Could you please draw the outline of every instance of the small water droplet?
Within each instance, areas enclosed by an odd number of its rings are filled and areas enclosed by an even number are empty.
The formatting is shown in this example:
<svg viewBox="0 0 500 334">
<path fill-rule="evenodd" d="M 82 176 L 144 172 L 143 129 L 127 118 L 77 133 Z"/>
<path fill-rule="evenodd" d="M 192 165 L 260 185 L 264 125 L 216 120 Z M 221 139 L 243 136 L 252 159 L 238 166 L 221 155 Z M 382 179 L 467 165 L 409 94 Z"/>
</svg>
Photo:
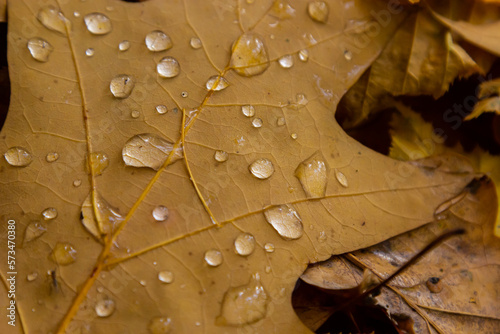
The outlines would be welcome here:
<svg viewBox="0 0 500 334">
<path fill-rule="evenodd" d="M 140 280 L 139 284 L 140 282 L 140 285 L 145 286 L 147 285 L 147 282 L 144 280 Z"/>
<path fill-rule="evenodd" d="M 336 171 L 336 178 L 337 180 L 342 186 L 347 188 L 348 186 L 348 181 L 346 176 L 341 172 L 340 171 Z"/>
<path fill-rule="evenodd" d="M 122 150 L 122 156 L 123 160 L 127 166 L 140 167 L 148 167 L 157 170 L 162 166 L 174 148 L 174 144 L 154 134 L 145 133 L 136 135 L 129 139 Z M 175 151 L 170 159 L 169 164 L 171 164 L 183 157 L 182 148 L 178 147 Z"/>
<path fill-rule="evenodd" d="M 57 209 L 53 208 L 54 207 L 50 207 L 44 210 L 43 209 L 42 215 L 45 221 L 46 220 L 51 220 L 56 218 L 58 214 Z"/>
<path fill-rule="evenodd" d="M 164 317 L 156 317 L 151 320 L 148 326 L 149 332 L 152 334 L 167 334 L 171 332 L 172 326 L 172 322 L 170 318 Z"/>
<path fill-rule="evenodd" d="M 296 10 L 293 8 L 287 0 L 275 0 L 272 7 L 271 12 L 273 16 L 283 20 L 293 18 L 295 15 Z"/>
<path fill-rule="evenodd" d="M 89 32 L 96 35 L 102 35 L 107 34 L 112 31 L 112 24 L 109 18 L 105 15 L 101 13 L 92 13 L 84 16 L 84 21 L 86 25 Z"/>
<path fill-rule="evenodd" d="M 272 270 L 271 266 L 266 266 L 265 268 L 265 272 L 268 273 L 270 273 Z"/>
<path fill-rule="evenodd" d="M 305 94 L 300 93 L 296 95 L 296 102 L 299 106 L 303 106 L 307 105 L 309 101 L 308 100 Z"/>
<path fill-rule="evenodd" d="M 329 11 L 328 4 L 322 1 L 310 1 L 308 5 L 308 13 L 311 18 L 315 21 L 322 23 L 326 23 L 326 22 L 328 18 Z"/>
<path fill-rule="evenodd" d="M 157 105 L 156 108 L 155 108 L 158 114 L 162 115 L 168 112 L 168 110 L 166 106 L 164 105 Z"/>
<path fill-rule="evenodd" d="M 263 123 L 262 119 L 258 118 L 254 118 L 252 121 L 252 126 L 256 128 L 258 128 L 262 127 Z"/>
<path fill-rule="evenodd" d="M 320 232 L 317 238 L 320 243 L 324 242 L 327 238 L 325 231 L 320 231 Z"/>
<path fill-rule="evenodd" d="M 181 93 L 181 97 L 186 98 L 188 97 L 188 92 L 184 91 L 182 92 Z"/>
<path fill-rule="evenodd" d="M 307 62 L 309 58 L 309 51 L 306 49 L 302 49 L 304 50 L 300 50 L 298 54 L 299 59 L 304 62 Z"/>
<path fill-rule="evenodd" d="M 145 39 L 145 43 L 147 47 L 150 51 L 157 52 L 164 51 L 170 49 L 173 45 L 173 44 L 169 36 L 165 33 L 162 31 L 156 30 L 147 34 Z"/>
<path fill-rule="evenodd" d="M 31 282 L 35 280 L 36 278 L 37 280 L 38 274 L 37 272 L 33 272 L 29 274 L 26 277 L 27 281 Z"/>
<path fill-rule="evenodd" d="M 160 205 L 153 209 L 152 215 L 156 221 L 165 221 L 169 216 L 169 211 L 167 207 Z"/>
<path fill-rule="evenodd" d="M 196 37 L 194 37 L 190 39 L 190 46 L 194 49 L 198 49 L 202 47 L 202 43 L 200 39 Z"/>
<path fill-rule="evenodd" d="M 278 59 L 279 65 L 283 68 L 291 68 L 293 65 L 294 64 L 292 55 L 286 55 L 284 56 L 283 56 Z"/>
<path fill-rule="evenodd" d="M 260 281 L 260 277 L 258 274 L 254 274 L 248 284 L 228 289 L 224 296 L 222 303 L 220 315 L 216 318 L 216 324 L 226 326 L 240 326 L 254 323 L 265 317 L 267 310 L 267 306 L 269 299 L 268 295 L 265 290 Z"/>
<path fill-rule="evenodd" d="M 68 243 L 60 243 L 58 242 L 52 251 L 51 257 L 54 262 L 60 265 L 68 265 L 74 262 L 75 262 L 77 253 L 76 249 L 70 244 Z"/>
<path fill-rule="evenodd" d="M 223 260 L 222 253 L 218 250 L 212 249 L 207 251 L 206 250 L 204 257 L 206 263 L 210 266 L 216 267 L 217 266 L 221 265 Z"/>
<path fill-rule="evenodd" d="M 41 8 L 37 15 L 37 17 L 41 24 L 50 30 L 56 31 L 65 35 L 66 35 L 66 24 L 68 27 L 68 31 L 70 28 L 70 23 L 65 17 L 60 10 L 50 5 Z"/>
<path fill-rule="evenodd" d="M 30 242 L 38 238 L 46 232 L 47 230 L 46 224 L 41 222 L 35 221 L 28 224 L 25 230 L 23 243 L 25 244 Z"/>
<path fill-rule="evenodd" d="M 326 190 L 327 180 L 327 171 L 326 164 L 323 157 L 319 153 L 312 156 L 299 164 L 295 171 L 295 175 L 299 180 L 305 192 L 308 197 L 320 197 L 324 196 Z"/>
<path fill-rule="evenodd" d="M 161 282 L 166 283 L 168 284 L 173 282 L 174 278 L 174 274 L 172 272 L 168 271 L 162 271 L 158 273 L 158 278 Z"/>
<path fill-rule="evenodd" d="M 80 17 L 81 15 L 79 11 L 74 11 L 73 13 L 74 17 Z"/>
<path fill-rule="evenodd" d="M 253 163 L 249 165 L 249 170 L 253 176 L 259 179 L 266 179 L 272 176 L 274 172 L 274 167 L 271 161 L 267 159 L 263 158 L 264 159 L 259 159 L 253 162 Z"/>
<path fill-rule="evenodd" d="M 216 150 L 214 154 L 214 159 L 218 162 L 224 162 L 228 160 L 228 153 L 224 151 L 220 150 Z"/>
<path fill-rule="evenodd" d="M 217 75 L 215 75 L 210 77 L 206 83 L 206 89 L 210 91 L 210 90 L 217 91 L 223 90 L 229 86 L 229 84 L 226 79 Z M 216 84 L 217 81 L 217 86 Z"/>
<path fill-rule="evenodd" d="M 110 90 L 113 95 L 117 98 L 121 99 L 126 98 L 130 96 L 135 85 L 134 79 L 128 75 L 122 74 L 114 77 L 111 81 L 110 86 Z"/>
<path fill-rule="evenodd" d="M 284 126 L 286 123 L 285 118 L 281 117 L 280 116 L 277 120 L 276 124 L 278 125 L 276 126 Z"/>
<path fill-rule="evenodd" d="M 275 251 L 275 247 L 274 244 L 270 243 L 266 243 L 264 246 L 265 251 L 268 253 L 273 253 Z"/>
<path fill-rule="evenodd" d="M 95 312 L 98 317 L 108 317 L 112 315 L 115 310 L 115 302 L 111 299 L 110 299 L 106 297 L 105 298 L 98 300 L 95 306 Z"/>
<path fill-rule="evenodd" d="M 251 105 L 243 105 L 241 108 L 242 113 L 247 117 L 253 117 L 255 114 L 255 108 Z"/>
<path fill-rule="evenodd" d="M 180 72 L 180 66 L 178 62 L 175 58 L 168 56 L 163 58 L 162 58 L 160 62 L 157 64 L 157 72 L 161 77 L 168 78 L 172 78 L 177 76 Z"/>
<path fill-rule="evenodd" d="M 255 239 L 253 235 L 248 233 L 243 233 L 239 235 L 238 235 L 234 242 L 234 245 L 236 253 L 242 256 L 247 256 L 253 253 L 253 252 L 255 248 Z"/>
<path fill-rule="evenodd" d="M 101 175 L 104 170 L 109 166 L 109 160 L 106 154 L 102 152 L 92 152 L 89 157 L 90 170 L 94 173 L 92 174 L 96 176 Z"/>
<path fill-rule="evenodd" d="M 98 286 L 100 287 L 97 287 L 97 291 L 100 293 L 103 293 L 104 292 L 104 288 L 102 286 Z"/>
<path fill-rule="evenodd" d="M 31 54 L 34 59 L 40 62 L 47 62 L 51 53 L 52 53 L 54 49 L 50 43 L 43 39 L 39 38 L 30 38 L 27 43 L 27 47 Z"/>
<path fill-rule="evenodd" d="M 345 50 L 344 53 L 344 58 L 348 61 L 352 60 L 352 52 L 348 50 Z"/>
<path fill-rule="evenodd" d="M 130 42 L 127 40 L 123 40 L 123 41 L 119 43 L 118 47 L 119 51 L 127 51 L 130 47 Z"/>
<path fill-rule="evenodd" d="M 21 147 L 12 147 L 5 152 L 4 155 L 5 160 L 12 166 L 20 167 L 24 167 L 28 165 L 32 162 L 32 157 L 30 153 L 28 151 Z"/>
<path fill-rule="evenodd" d="M 303 226 L 300 217 L 293 206 L 289 204 L 269 208 L 263 212 L 268 223 L 272 225 L 273 227 L 283 239 L 288 240 L 292 240 L 300 238 L 303 234 Z"/>
<path fill-rule="evenodd" d="M 85 53 L 87 57 L 93 57 L 95 53 L 95 52 L 93 48 L 90 48 L 86 49 Z"/>
<path fill-rule="evenodd" d="M 139 117 L 140 115 L 140 111 L 136 110 L 132 110 L 134 111 L 131 111 L 131 117 L 135 119 Z"/>
<path fill-rule="evenodd" d="M 235 42 L 232 47 L 232 51 L 230 63 L 231 67 L 240 75 L 245 76 L 254 76 L 262 73 L 269 67 L 269 59 L 265 45 L 262 39 L 256 34 L 252 32 L 247 32 L 240 36 Z"/>
<path fill-rule="evenodd" d="M 50 163 L 55 161 L 58 160 L 59 156 L 60 155 L 56 152 L 51 152 L 46 155 L 46 161 Z"/>
<path fill-rule="evenodd" d="M 82 181 L 79 179 L 73 181 L 73 186 L 75 187 L 79 187 L 81 185 Z"/>
<path fill-rule="evenodd" d="M 295 133 L 293 133 L 290 135 L 292 139 L 296 140 L 298 137 L 299 136 Z"/>
</svg>

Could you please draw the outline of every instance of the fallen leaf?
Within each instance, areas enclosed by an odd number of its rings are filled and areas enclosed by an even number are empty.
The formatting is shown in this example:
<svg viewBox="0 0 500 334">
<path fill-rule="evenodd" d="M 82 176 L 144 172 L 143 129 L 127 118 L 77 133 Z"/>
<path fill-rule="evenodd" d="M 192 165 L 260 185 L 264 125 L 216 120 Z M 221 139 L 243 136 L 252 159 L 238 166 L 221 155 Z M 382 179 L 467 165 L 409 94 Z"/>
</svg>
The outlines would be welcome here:
<svg viewBox="0 0 500 334">
<path fill-rule="evenodd" d="M 498 79 L 483 82 L 479 88 L 478 97 L 482 99 L 477 102 L 472 112 L 463 119 L 468 120 L 478 117 L 485 112 L 494 112 L 500 115 L 500 98 L 498 95 L 500 95 L 500 80 Z M 491 97 L 491 95 L 497 95 L 495 96 Z"/>
</svg>

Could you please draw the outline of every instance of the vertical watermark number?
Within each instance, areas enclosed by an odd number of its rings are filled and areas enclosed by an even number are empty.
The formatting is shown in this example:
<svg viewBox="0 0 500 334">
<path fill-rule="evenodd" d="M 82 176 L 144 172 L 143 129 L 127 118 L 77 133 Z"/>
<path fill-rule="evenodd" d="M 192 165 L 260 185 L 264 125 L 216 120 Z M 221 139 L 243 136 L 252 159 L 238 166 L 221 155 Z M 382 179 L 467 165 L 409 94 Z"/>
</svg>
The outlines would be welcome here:
<svg viewBox="0 0 500 334">
<path fill-rule="evenodd" d="M 16 267 L 16 222 L 13 220 L 8 220 L 7 247 L 7 269 L 8 267 L 7 276 L 7 281 L 9 304 L 7 308 L 7 312 L 8 324 L 12 326 L 16 326 L 16 278 L 17 274 Z"/>
</svg>

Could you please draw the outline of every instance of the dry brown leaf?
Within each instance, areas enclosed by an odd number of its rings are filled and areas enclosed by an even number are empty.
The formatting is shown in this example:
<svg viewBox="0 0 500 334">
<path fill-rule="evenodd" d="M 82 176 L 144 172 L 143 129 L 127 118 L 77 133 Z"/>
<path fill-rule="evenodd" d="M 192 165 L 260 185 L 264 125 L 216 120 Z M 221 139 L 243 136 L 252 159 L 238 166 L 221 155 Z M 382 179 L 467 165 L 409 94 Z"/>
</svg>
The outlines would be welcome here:
<svg viewBox="0 0 500 334">
<path fill-rule="evenodd" d="M 306 2 L 270 2 L 196 1 L 166 3 L 158 0 L 137 3 L 92 1 L 68 2 L 9 1 L 9 62 L 12 84 L 10 112 L 1 134 L 0 147 L 7 157 L 0 165 L 2 221 L 15 220 L 17 228 L 17 320 L 26 333 L 142 333 L 168 323 L 180 333 L 307 332 L 289 303 L 292 290 L 307 263 L 368 246 L 431 221 L 434 209 L 442 202 L 460 192 L 473 176 L 420 167 L 379 155 L 349 138 L 335 121 L 334 110 L 340 98 L 382 50 L 405 15 L 398 15 L 357 53 L 351 41 L 366 35 L 355 28 L 377 24 L 370 12 L 388 11 L 384 2 L 329 2 L 329 16 L 325 24 L 308 18 Z M 173 47 L 163 52 L 149 52 L 144 43 L 145 35 L 157 29 L 169 34 Z M 103 35 L 90 34 L 82 17 L 97 12 L 109 17 L 113 31 Z M 53 47 L 46 62 L 34 60 L 27 47 L 29 38 L 44 38 Z M 176 58 L 181 68 L 176 78 L 161 78 L 156 72 L 157 64 L 166 56 Z M 131 141 L 141 163 L 153 168 L 130 167 L 125 165 L 121 151 Z M 254 252 L 244 257 L 235 252 L 234 241 L 239 237 L 252 244 L 250 236 L 241 233 L 251 234 L 256 242 Z M 157 155 L 166 139 L 175 145 L 162 167 L 156 170 Z M 253 56 L 244 50 L 243 40 L 249 36 L 266 44 Z M 38 225 L 46 208 L 56 208 L 57 217 L 43 222 L 44 232 Z M 254 120 L 243 116 L 242 106 L 254 106 Z M 229 85 L 219 92 L 212 89 L 224 86 L 220 77 L 205 85 L 213 75 L 222 75 Z M 35 238 L 20 247 L 27 226 Z M 219 150 L 227 153 L 227 161 L 218 163 L 213 156 Z M 264 210 L 277 210 L 270 216 L 277 220 L 267 223 Z M 117 45 L 127 39 L 130 49 L 121 52 Z M 41 59 L 50 48 L 46 47 L 35 49 Z M 240 293 L 254 302 L 249 304 L 235 297 Z M 143 147 L 138 142 L 153 136 L 158 136 Z M 72 25 L 66 25 L 57 12 L 58 8 Z M 94 28 L 107 30 L 106 19 Z M 12 330 L 1 321 L 0 333 Z M 36 15 L 50 19 L 43 27 Z M 115 81 L 115 98 L 109 88 L 114 77 Z M 258 62 L 266 51 L 270 62 Z M 216 159 L 223 161 L 226 154 L 219 152 Z M 183 159 L 174 160 L 182 147 Z M 94 215 L 85 201 L 89 196 Z M 2 262 L 2 278 L 8 271 Z M 0 247 L 7 249 L 5 236 Z M 54 209 L 44 215 L 54 217 Z"/>
</svg>

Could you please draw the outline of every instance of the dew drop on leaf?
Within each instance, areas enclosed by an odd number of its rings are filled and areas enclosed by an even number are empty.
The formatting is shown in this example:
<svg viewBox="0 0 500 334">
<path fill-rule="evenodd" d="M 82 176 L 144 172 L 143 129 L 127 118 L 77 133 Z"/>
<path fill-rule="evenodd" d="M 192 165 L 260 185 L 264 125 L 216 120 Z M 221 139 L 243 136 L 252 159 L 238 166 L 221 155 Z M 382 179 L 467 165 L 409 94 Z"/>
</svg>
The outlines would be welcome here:
<svg viewBox="0 0 500 334">
<path fill-rule="evenodd" d="M 275 0 L 271 9 L 271 15 L 282 20 L 285 19 L 289 19 L 294 17 L 295 15 L 296 10 L 291 6 L 287 0 Z"/>
<path fill-rule="evenodd" d="M 85 53 L 87 57 L 93 57 L 95 53 L 95 52 L 93 48 L 90 48 L 86 49 Z"/>
<path fill-rule="evenodd" d="M 38 238 L 46 232 L 47 230 L 45 223 L 35 221 L 28 224 L 25 230 L 23 243 L 25 244 L 30 242 Z"/>
<path fill-rule="evenodd" d="M 182 92 L 181 93 L 181 97 L 186 98 L 188 97 L 188 92 L 184 91 Z"/>
<path fill-rule="evenodd" d="M 298 137 L 297 133 L 293 133 L 289 136 L 293 139 L 296 140 Z"/>
<path fill-rule="evenodd" d="M 229 86 L 229 84 L 226 79 L 217 75 L 214 75 L 209 78 L 206 83 L 206 89 L 210 91 L 210 90 L 217 91 L 223 90 Z"/>
<path fill-rule="evenodd" d="M 218 162 L 223 162 L 227 161 L 228 157 L 228 153 L 224 151 L 218 150 L 214 152 L 214 159 Z"/>
<path fill-rule="evenodd" d="M 238 287 L 230 288 L 225 294 L 222 302 L 220 315 L 216 318 L 216 324 L 224 326 L 239 326 L 247 324 L 252 324 L 265 317 L 267 310 L 267 304 L 269 301 L 269 297 L 261 283 L 259 274 L 255 273 L 252 277 L 249 283 Z"/>
<path fill-rule="evenodd" d="M 345 50 L 344 53 L 344 58 L 348 61 L 352 60 L 352 52 L 348 50 Z"/>
<path fill-rule="evenodd" d="M 190 46 L 194 49 L 198 49 L 202 47 L 202 43 L 200 39 L 196 37 L 194 37 L 190 39 Z"/>
<path fill-rule="evenodd" d="M 111 299 L 107 298 L 103 298 L 103 299 L 98 300 L 95 306 L 95 312 L 97 316 L 102 317 L 108 317 L 112 315 L 115 310 L 115 302 Z"/>
<path fill-rule="evenodd" d="M 69 243 L 60 243 L 58 242 L 52 251 L 51 256 L 52 260 L 56 263 L 60 265 L 68 265 L 74 262 L 75 262 L 77 253 L 76 249 Z"/>
<path fill-rule="evenodd" d="M 311 18 L 315 21 L 322 23 L 326 23 L 326 22 L 328 18 L 329 11 L 328 4 L 323 1 L 311 1 L 308 5 L 308 13 Z"/>
<path fill-rule="evenodd" d="M 320 232 L 317 238 L 320 243 L 323 243 L 327 238 L 325 231 L 320 231 Z"/>
<path fill-rule="evenodd" d="M 243 105 L 241 108 L 241 110 L 244 116 L 249 117 L 253 117 L 255 114 L 255 108 L 251 105 Z"/>
<path fill-rule="evenodd" d="M 293 65 L 294 64 L 292 55 L 287 55 L 280 57 L 278 60 L 279 65 L 283 68 L 291 68 Z"/>
<path fill-rule="evenodd" d="M 280 116 L 277 120 L 276 125 L 282 127 L 280 126 L 284 126 L 286 123 L 285 118 L 281 117 Z"/>
<path fill-rule="evenodd" d="M 162 166 L 174 148 L 174 144 L 154 134 L 144 133 L 146 134 L 139 134 L 134 136 L 127 141 L 122 151 L 122 156 L 123 160 L 127 166 L 140 167 L 148 167 L 157 170 Z M 170 159 L 170 164 L 182 158 L 183 155 L 182 148 L 177 148 Z"/>
<path fill-rule="evenodd" d="M 281 205 L 265 210 L 264 214 L 267 221 L 278 233 L 283 239 L 288 240 L 292 240 L 300 238 L 303 234 L 303 227 L 300 216 L 299 216 L 294 207 L 290 204 Z"/>
<path fill-rule="evenodd" d="M 93 175 L 101 175 L 104 170 L 109 166 L 109 160 L 106 154 L 102 152 L 92 152 L 89 157 L 89 161 L 90 167 L 93 173 Z"/>
<path fill-rule="evenodd" d="M 42 215 L 45 221 L 46 220 L 50 220 L 55 219 L 58 215 L 57 209 L 53 208 L 54 207 L 50 207 L 43 210 Z"/>
<path fill-rule="evenodd" d="M 222 254 L 219 250 L 213 249 L 206 251 L 204 257 L 206 263 L 210 266 L 215 267 L 221 265 L 222 263 L 223 257 L 222 259 Z"/>
<path fill-rule="evenodd" d="M 146 286 L 147 284 L 148 283 L 144 280 L 140 280 L 140 282 L 139 282 L 142 286 Z"/>
<path fill-rule="evenodd" d="M 26 277 L 27 281 L 31 282 L 35 280 L 36 278 L 37 280 L 38 274 L 37 272 L 33 272 L 29 274 L 28 273 Z"/>
<path fill-rule="evenodd" d="M 270 243 L 266 243 L 264 246 L 265 251 L 268 253 L 273 253 L 275 251 L 275 247 L 274 244 Z"/>
<path fill-rule="evenodd" d="M 348 182 L 347 178 L 342 172 L 338 171 L 336 171 L 335 175 L 337 180 L 342 186 L 347 188 L 348 186 Z"/>
<path fill-rule="evenodd" d="M 245 256 L 252 254 L 255 248 L 255 239 L 253 235 L 248 233 L 243 233 L 239 235 L 235 238 L 234 244 L 235 250 L 238 255 Z"/>
<path fill-rule="evenodd" d="M 80 17 L 81 15 L 79 11 L 74 11 L 73 14 L 74 17 Z"/>
<path fill-rule="evenodd" d="M 255 161 L 249 165 L 249 170 L 253 176 L 259 179 L 266 179 L 272 176 L 274 172 L 274 167 L 271 161 L 265 158 L 261 159 L 259 159 Z"/>
<path fill-rule="evenodd" d="M 154 317 L 150 322 L 148 326 L 148 329 L 151 334 L 167 334 L 171 332 L 172 326 L 172 322 L 170 318 L 166 317 Z"/>
<path fill-rule="evenodd" d="M 180 66 L 178 62 L 175 58 L 168 56 L 163 58 L 162 58 L 158 64 L 157 65 L 157 72 L 161 77 L 168 78 L 172 78 L 177 76 L 180 72 Z"/>
<path fill-rule="evenodd" d="M 32 162 L 32 157 L 30 153 L 28 151 L 21 147 L 12 147 L 7 150 L 4 154 L 5 159 L 10 165 L 18 167 L 24 167 L 28 165 Z"/>
<path fill-rule="evenodd" d="M 254 118 L 252 121 L 252 125 L 254 128 L 258 128 L 262 127 L 263 123 L 262 119 L 258 118 Z"/>
<path fill-rule="evenodd" d="M 55 161 L 58 160 L 59 156 L 60 155 L 56 152 L 51 152 L 46 155 L 46 161 L 50 163 Z"/>
<path fill-rule="evenodd" d="M 118 47 L 119 51 L 127 51 L 130 47 L 130 42 L 127 40 L 123 40 L 123 41 L 119 43 Z"/>
<path fill-rule="evenodd" d="M 162 222 L 160 221 L 165 221 L 169 216 L 169 212 L 168 208 L 162 205 L 159 205 L 154 208 L 152 212 L 153 218 L 157 221 Z"/>
<path fill-rule="evenodd" d="M 295 175 L 299 180 L 305 192 L 308 197 L 320 197 L 324 196 L 326 190 L 327 180 L 327 169 L 324 160 L 320 154 L 315 154 L 298 165 L 295 171 Z"/>
<path fill-rule="evenodd" d="M 174 274 L 172 272 L 168 271 L 162 271 L 158 273 L 158 278 L 161 282 L 166 283 L 168 284 L 173 282 L 174 278 Z"/>
<path fill-rule="evenodd" d="M 150 51 L 157 52 L 164 51 L 170 49 L 173 45 L 173 44 L 169 36 L 165 33 L 162 31 L 156 30 L 147 34 L 145 39 L 145 43 L 147 47 Z"/>
<path fill-rule="evenodd" d="M 254 76 L 262 73 L 269 67 L 269 59 L 265 45 L 261 38 L 256 33 L 248 32 L 239 37 L 232 46 L 232 51 L 230 65 L 239 75 L 246 76 Z"/>
<path fill-rule="evenodd" d="M 38 13 L 37 17 L 41 24 L 50 30 L 56 31 L 65 35 L 66 35 L 66 25 L 68 25 L 68 31 L 70 27 L 69 22 L 62 13 L 58 9 L 54 7 L 49 5 L 41 8 Z"/>
<path fill-rule="evenodd" d="M 84 21 L 86 25 L 89 32 L 95 35 L 102 35 L 110 33 L 112 30 L 112 24 L 110 19 L 105 15 L 101 13 L 90 13 L 84 17 Z"/>
<path fill-rule="evenodd" d="M 111 81 L 110 86 L 110 90 L 113 95 L 117 98 L 126 98 L 130 96 L 135 85 L 134 79 L 128 75 L 122 74 L 114 77 Z"/>
<path fill-rule="evenodd" d="M 82 181 L 79 179 L 73 181 L 73 186 L 75 187 L 79 187 L 81 185 Z"/>
<path fill-rule="evenodd" d="M 97 240 L 101 240 L 101 235 L 110 233 L 123 221 L 124 217 L 120 214 L 118 209 L 110 205 L 98 192 L 95 197 L 95 211 L 92 202 L 92 197 L 90 194 L 82 204 L 81 215 L 82 217 L 81 222 L 88 232 L 92 234 Z"/>
<path fill-rule="evenodd" d="M 307 49 L 303 49 L 299 51 L 298 55 L 299 59 L 303 62 L 307 62 L 309 58 L 309 51 Z"/>
<path fill-rule="evenodd" d="M 296 102 L 298 105 L 303 106 L 307 105 L 309 101 L 305 95 L 305 94 L 300 93 L 296 95 Z"/>
<path fill-rule="evenodd" d="M 136 110 L 132 110 L 130 114 L 132 118 L 137 119 L 140 115 L 140 111 Z"/>
<path fill-rule="evenodd" d="M 27 45 L 29 51 L 34 59 L 40 62 L 47 62 L 49 59 L 50 54 L 52 53 L 54 49 L 50 43 L 43 39 L 39 38 L 32 38 L 28 40 Z"/>
<path fill-rule="evenodd" d="M 157 105 L 155 109 L 156 109 L 157 113 L 161 115 L 167 113 L 168 110 L 166 106 L 164 105 Z"/>
</svg>

